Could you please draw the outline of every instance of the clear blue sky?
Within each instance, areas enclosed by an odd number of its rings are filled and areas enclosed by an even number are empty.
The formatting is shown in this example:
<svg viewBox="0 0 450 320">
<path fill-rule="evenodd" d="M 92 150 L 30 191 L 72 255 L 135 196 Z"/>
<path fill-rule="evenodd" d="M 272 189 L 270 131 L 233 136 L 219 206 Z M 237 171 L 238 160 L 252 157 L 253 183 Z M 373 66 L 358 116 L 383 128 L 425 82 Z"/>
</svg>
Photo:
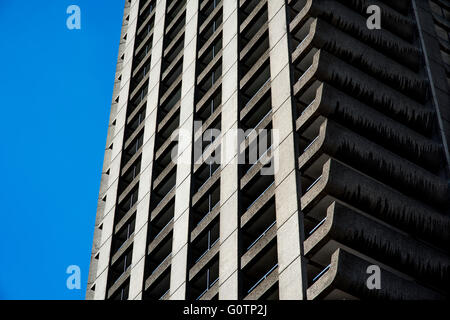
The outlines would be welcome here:
<svg viewBox="0 0 450 320">
<path fill-rule="evenodd" d="M 124 0 L 30 0 L 24 1 L 0 0 L 0 19 L 1 41 L 0 60 L 2 64 L 0 82 L 0 167 L 1 171 L 0 198 L 0 299 L 84 299 L 89 263 L 103 155 L 106 137 L 123 10 Z M 66 287 L 66 268 L 70 265 L 80 265 L 82 275 L 82 289 L 70 291 Z M 71 3 L 81 7 L 82 29 L 71 31 L 66 28 L 66 9 Z"/>
</svg>

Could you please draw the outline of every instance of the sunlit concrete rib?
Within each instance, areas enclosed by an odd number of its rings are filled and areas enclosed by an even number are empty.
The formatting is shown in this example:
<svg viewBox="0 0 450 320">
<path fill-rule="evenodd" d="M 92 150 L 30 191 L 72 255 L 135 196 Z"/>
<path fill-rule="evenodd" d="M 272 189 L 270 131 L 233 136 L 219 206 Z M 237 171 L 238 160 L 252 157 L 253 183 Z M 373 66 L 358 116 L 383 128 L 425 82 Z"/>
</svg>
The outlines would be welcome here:
<svg viewBox="0 0 450 320">
<path fill-rule="evenodd" d="M 323 165 L 320 177 L 301 198 L 302 211 L 306 214 L 319 208 L 327 207 L 332 202 L 333 198 L 348 202 L 359 209 L 368 213 L 407 232 L 415 234 L 444 248 L 450 244 L 450 235 L 448 231 L 450 227 L 450 218 L 434 210 L 430 207 L 416 200 L 406 196 L 384 184 L 357 171 L 330 157 Z"/>
<path fill-rule="evenodd" d="M 401 273 L 406 274 L 415 278 L 429 281 L 442 290 L 447 290 L 446 285 L 450 280 L 450 259 L 443 251 L 423 242 L 360 211 L 353 209 L 341 202 L 335 201 L 326 209 L 325 221 L 306 239 L 304 245 L 305 255 L 310 259 L 326 262 L 326 254 L 340 247 L 349 247 L 363 254 L 376 259 L 392 272 L 404 277 Z"/>
<path fill-rule="evenodd" d="M 412 281 L 406 280 L 390 272 L 383 268 L 380 268 L 381 274 L 381 286 L 379 290 L 370 290 L 367 286 L 367 281 L 370 274 L 366 273 L 368 268 L 372 263 L 339 247 L 331 256 L 331 262 L 327 271 L 322 274 L 307 290 L 307 296 L 308 300 L 323 299 L 370 299 L 397 300 L 442 300 L 442 296 Z"/>
<path fill-rule="evenodd" d="M 330 84 L 326 83 L 321 83 L 314 94 L 314 99 L 310 105 L 301 113 L 296 122 L 297 131 L 305 131 L 308 127 L 321 125 L 322 117 L 326 117 L 347 125 L 364 134 L 375 137 L 383 146 L 390 149 L 416 163 L 423 167 L 431 169 L 439 166 L 443 158 L 442 145 L 422 135 L 369 106 L 337 89 Z"/>
<path fill-rule="evenodd" d="M 294 64 L 304 58 L 312 48 L 324 49 L 339 58 L 351 64 L 364 70 L 374 77 L 410 96 L 414 97 L 423 101 L 426 96 L 427 92 L 428 81 L 421 75 L 402 65 L 388 56 L 376 50 L 360 40 L 351 36 L 335 27 L 324 20 L 319 18 L 315 18 L 310 22 L 308 32 L 305 38 L 292 53 L 292 61 Z M 333 33 L 333 37 L 328 36 Z"/>
<path fill-rule="evenodd" d="M 429 133 L 432 126 L 435 113 L 433 109 L 425 107 L 390 87 L 335 57 L 323 50 L 319 50 L 314 55 L 312 65 L 297 82 L 294 86 L 293 90 L 295 96 L 299 96 L 305 92 L 315 81 L 327 82 L 346 93 L 352 95 L 359 100 L 366 101 L 374 108 L 394 119 L 420 132 Z"/>
<path fill-rule="evenodd" d="M 318 136 L 312 144 L 303 152 L 299 158 L 299 166 L 304 173 L 324 154 L 334 157 L 369 175 L 376 173 L 377 179 L 401 191 L 406 195 L 422 200 L 424 202 L 434 206 L 445 206 L 448 202 L 448 185 L 447 181 L 418 166 L 360 135 L 344 127 L 329 119 L 324 119 L 320 126 Z"/>
</svg>

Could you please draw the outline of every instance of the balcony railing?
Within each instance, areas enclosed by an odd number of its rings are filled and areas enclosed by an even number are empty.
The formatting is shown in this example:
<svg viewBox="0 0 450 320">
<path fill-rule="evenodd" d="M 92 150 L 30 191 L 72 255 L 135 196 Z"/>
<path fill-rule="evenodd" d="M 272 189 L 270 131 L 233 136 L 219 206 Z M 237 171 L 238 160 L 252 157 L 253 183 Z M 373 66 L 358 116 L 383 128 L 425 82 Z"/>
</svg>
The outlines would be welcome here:
<svg viewBox="0 0 450 320">
<path fill-rule="evenodd" d="M 171 218 L 169 222 L 157 233 L 153 239 L 153 240 L 157 239 L 160 234 L 164 232 L 162 231 L 165 231 L 174 219 L 175 218 Z"/>
<path fill-rule="evenodd" d="M 313 234 L 326 220 L 327 219 L 326 217 L 316 225 L 309 233 L 309 235 Z"/>
<path fill-rule="evenodd" d="M 318 136 L 314 138 L 311 142 L 304 150 L 305 153 L 312 145 L 313 145 L 316 140 L 318 140 L 319 136 Z"/>
<path fill-rule="evenodd" d="M 196 299 L 196 300 L 200 300 L 214 285 L 219 279 L 218 277 L 217 279 L 216 279 L 208 286 L 206 290 L 201 293 Z"/>
<path fill-rule="evenodd" d="M 245 139 L 248 139 L 251 134 L 255 131 L 256 131 L 256 129 L 270 114 L 271 116 L 272 110 L 268 110 L 270 111 L 257 123 L 254 127 L 245 137 Z"/>
<path fill-rule="evenodd" d="M 312 106 L 315 101 L 315 99 L 301 112 L 301 116 L 302 115 Z"/>
<path fill-rule="evenodd" d="M 210 209 L 209 210 L 197 224 L 197 226 L 208 217 L 211 213 L 220 203 L 220 201 L 219 201 Z"/>
<path fill-rule="evenodd" d="M 176 185 L 172 187 L 166 194 L 158 203 L 155 207 L 155 208 L 159 207 L 159 206 L 164 200 L 168 198 L 171 193 L 176 187 Z"/>
<path fill-rule="evenodd" d="M 278 267 L 278 263 L 276 263 L 263 277 L 259 280 L 248 290 L 247 294 L 251 293 L 259 284 L 263 281 Z"/>
<path fill-rule="evenodd" d="M 164 299 L 169 292 L 170 292 L 170 288 L 158 299 L 160 300 L 164 300 Z"/>
<path fill-rule="evenodd" d="M 309 66 L 307 70 L 303 72 L 303 74 L 298 78 L 297 82 L 299 82 L 308 72 L 312 67 L 312 66 L 313 65 Z"/>
<path fill-rule="evenodd" d="M 115 250 L 115 253 L 119 252 L 121 249 L 134 234 L 134 232 L 133 232 L 130 234 L 131 233 L 127 234 L 127 238 L 123 241 L 117 250 Z"/>
<path fill-rule="evenodd" d="M 247 249 L 247 251 L 251 249 L 263 236 L 267 234 L 272 227 L 276 224 L 276 221 L 274 221 L 258 238 L 254 241 L 250 245 Z"/>
<path fill-rule="evenodd" d="M 202 183 L 202 184 L 198 189 L 198 191 L 202 189 L 207 183 L 207 182 L 211 180 L 211 179 L 214 175 L 220 168 L 220 167 L 217 168 L 213 171 L 215 172 L 210 173 L 210 175 L 204 183 Z"/>
<path fill-rule="evenodd" d="M 198 258 L 196 259 L 195 264 L 203 258 L 215 245 L 219 240 L 221 238 L 217 238 L 211 245 L 209 245 L 205 252 Z"/>
<path fill-rule="evenodd" d="M 312 282 L 314 282 L 318 279 L 326 272 L 330 269 L 331 265 L 331 264 L 329 265 L 323 269 L 320 273 L 313 278 Z"/>
<path fill-rule="evenodd" d="M 272 185 L 274 185 L 275 181 L 273 182 L 258 196 L 247 208 L 248 211 L 262 196 L 263 196 Z"/>
<path fill-rule="evenodd" d="M 270 81 L 271 81 L 271 80 L 270 76 L 265 82 L 257 91 L 249 100 L 246 104 L 245 107 L 247 107 L 253 100 L 257 95 L 258 93 L 262 91 L 266 84 Z"/>
<path fill-rule="evenodd" d="M 313 188 L 320 180 L 322 177 L 322 175 L 318 177 L 306 190 L 306 192 L 307 192 Z"/>
<path fill-rule="evenodd" d="M 259 163 L 262 158 L 263 157 L 272 149 L 272 145 L 255 161 L 255 164 L 254 162 L 246 172 L 246 174 L 257 164 Z"/>
<path fill-rule="evenodd" d="M 164 264 L 171 256 L 171 253 L 170 253 L 161 261 L 163 262 L 161 262 L 155 267 L 151 273 L 152 276 L 157 270 L 158 270 L 160 266 Z"/>
</svg>

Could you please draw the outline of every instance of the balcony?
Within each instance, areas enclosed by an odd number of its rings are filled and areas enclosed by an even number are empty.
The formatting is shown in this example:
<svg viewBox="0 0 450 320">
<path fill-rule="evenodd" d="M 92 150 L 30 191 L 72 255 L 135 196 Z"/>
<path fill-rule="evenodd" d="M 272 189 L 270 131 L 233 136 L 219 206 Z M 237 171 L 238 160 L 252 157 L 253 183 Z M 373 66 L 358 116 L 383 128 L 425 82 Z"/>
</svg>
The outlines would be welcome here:
<svg viewBox="0 0 450 320">
<path fill-rule="evenodd" d="M 168 300 L 170 296 L 170 268 L 169 268 L 152 282 L 143 293 L 142 300 L 153 300 L 151 301 L 160 300 Z"/>
<path fill-rule="evenodd" d="M 245 296 L 244 300 L 270 299 L 271 295 L 273 299 L 273 293 L 278 294 L 277 290 L 273 290 L 276 285 L 277 287 L 278 277 L 277 248 L 276 247 L 276 237 L 268 243 L 265 246 L 258 254 L 242 266 L 243 288 Z"/>
<path fill-rule="evenodd" d="M 272 229 L 276 229 L 276 225 L 275 220 L 276 220 L 275 211 L 275 200 L 271 199 L 262 209 L 249 220 L 241 226 L 242 232 L 242 237 L 243 253 L 245 253 L 251 249 L 257 244 L 259 240 L 267 235 Z"/>
<path fill-rule="evenodd" d="M 191 268 L 189 279 L 189 283 L 191 288 L 191 295 L 190 299 L 195 300 L 210 300 L 216 298 L 218 294 L 219 280 L 219 260 L 218 256 L 217 251 L 210 258 L 206 264 L 198 264 Z M 216 247 L 220 247 L 217 244 Z"/>
<path fill-rule="evenodd" d="M 123 283 L 129 278 L 131 269 L 132 259 L 132 245 L 125 253 L 112 264 L 108 270 L 108 284 L 109 282 L 108 298 L 112 296 L 117 289 L 122 286 Z"/>
<path fill-rule="evenodd" d="M 450 226 L 450 219 L 426 205 L 395 190 L 333 159 L 329 159 L 324 163 L 320 179 L 309 187 L 309 190 L 304 193 L 301 199 L 302 212 L 306 215 L 313 215 L 317 212 L 322 212 L 336 199 L 346 202 L 358 209 L 363 211 L 398 228 L 439 246 L 450 241 L 447 230 Z"/>
<path fill-rule="evenodd" d="M 211 180 L 211 184 L 200 192 L 198 192 L 193 196 L 192 203 L 192 222 L 194 227 L 201 223 L 207 216 L 215 211 L 215 209 L 220 207 L 220 173 L 215 180 Z"/>
<path fill-rule="evenodd" d="M 313 277 L 311 286 L 307 289 L 307 296 L 308 300 L 348 300 L 369 299 L 374 300 L 378 299 L 383 300 L 442 300 L 443 296 L 436 292 L 422 286 L 411 280 L 399 276 L 387 270 L 381 266 L 380 269 L 381 273 L 380 275 L 383 280 L 381 288 L 377 290 L 371 290 L 365 285 L 367 280 L 367 269 L 375 262 L 366 260 L 366 258 L 357 256 L 344 249 L 337 249 L 331 256 L 331 262 Z"/>
<path fill-rule="evenodd" d="M 304 249 L 305 255 L 310 263 L 325 266 L 329 261 L 329 253 L 335 251 L 339 248 L 351 248 L 354 254 L 365 255 L 377 260 L 377 264 L 392 273 L 404 278 L 413 277 L 419 282 L 426 283 L 445 290 L 443 284 L 450 280 L 445 270 L 450 264 L 445 252 L 436 248 L 378 220 L 362 212 L 356 210 L 341 202 L 335 201 L 323 212 L 316 211 L 315 217 L 308 215 L 305 219 L 306 230 L 309 234 L 304 243 Z M 324 214 L 326 216 L 317 224 Z M 316 227 L 310 228 L 317 223 Z"/>
<path fill-rule="evenodd" d="M 355 99 L 328 84 L 321 84 L 312 98 L 312 102 L 303 110 L 298 118 L 296 127 L 301 139 L 301 147 L 302 151 L 314 138 L 318 136 L 320 126 L 326 117 L 331 119 L 353 129 L 360 134 L 368 138 L 372 141 L 424 168 L 431 172 L 435 172 L 439 165 L 442 154 L 441 146 L 437 143 L 427 138 Z"/>
</svg>

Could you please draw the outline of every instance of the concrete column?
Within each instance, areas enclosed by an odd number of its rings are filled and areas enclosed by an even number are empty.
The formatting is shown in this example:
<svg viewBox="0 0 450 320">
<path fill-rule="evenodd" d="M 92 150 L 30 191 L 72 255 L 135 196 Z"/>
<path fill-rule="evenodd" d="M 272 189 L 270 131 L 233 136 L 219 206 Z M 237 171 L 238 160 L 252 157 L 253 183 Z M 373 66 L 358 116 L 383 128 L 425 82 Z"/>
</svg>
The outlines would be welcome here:
<svg viewBox="0 0 450 320">
<path fill-rule="evenodd" d="M 123 17 L 123 26 L 121 32 L 121 41 L 119 46 L 119 50 L 112 101 L 110 115 L 106 145 L 102 170 L 95 225 L 90 267 L 86 293 L 86 299 L 90 300 L 94 299 L 95 293 L 95 282 L 97 275 L 97 268 L 98 264 L 100 247 L 101 245 L 102 223 L 105 212 L 105 196 L 107 193 L 109 186 L 109 181 L 114 180 L 118 178 L 117 171 L 112 174 L 110 168 L 112 151 L 110 147 L 116 131 L 117 126 L 116 119 L 118 111 L 118 103 L 115 99 L 120 96 L 121 80 L 121 75 L 123 63 L 121 57 L 124 53 L 126 45 L 126 41 L 122 39 L 128 31 L 128 22 L 126 19 L 130 10 L 130 6 L 125 6 Z"/>
<path fill-rule="evenodd" d="M 223 55 L 222 72 L 223 76 L 222 85 L 222 113 L 221 122 L 222 134 L 221 157 L 220 206 L 220 242 L 219 265 L 219 300 L 234 300 L 239 299 L 239 249 L 238 241 L 239 229 L 238 192 L 239 188 L 238 163 L 238 139 L 237 135 L 238 123 L 238 85 L 239 81 L 238 74 L 238 7 L 239 1 L 223 1 Z"/>
<path fill-rule="evenodd" d="M 181 300 L 186 299 L 186 284 L 188 271 L 188 266 L 187 259 L 188 255 L 189 233 L 189 225 L 191 196 L 193 132 L 193 121 L 196 68 L 197 34 L 199 0 L 188 0 L 186 6 L 186 21 L 183 64 L 182 87 L 180 113 L 180 120 L 178 150 L 178 158 L 172 160 L 177 162 L 176 192 L 173 235 L 172 256 L 172 260 L 170 280 L 170 300 Z"/>
<path fill-rule="evenodd" d="M 110 162 L 108 167 L 109 175 L 107 180 L 103 186 L 106 190 L 101 197 L 103 213 L 99 227 L 102 230 L 99 242 L 98 258 L 95 285 L 95 292 L 92 297 L 97 300 L 105 300 L 107 293 L 108 265 L 109 266 L 112 237 L 118 187 L 118 180 L 120 173 L 120 165 L 123 145 L 126 109 L 129 92 L 129 79 L 131 76 L 131 60 L 130 55 L 134 54 L 128 49 L 134 45 L 134 37 L 133 28 L 136 28 L 136 21 L 131 20 L 137 16 L 138 0 L 133 0 L 129 8 L 125 8 L 125 16 L 129 11 L 130 21 L 127 28 L 123 28 L 121 38 L 121 43 L 124 47 L 124 52 L 120 54 L 119 61 L 122 61 L 122 69 L 121 71 L 122 79 L 117 89 L 119 93 L 117 97 L 114 97 L 114 102 L 117 104 L 114 109 L 113 129 L 109 131 L 105 158 L 109 158 Z M 126 41 L 124 39 L 126 34 Z"/>
<path fill-rule="evenodd" d="M 156 5 L 154 33 L 149 81 L 149 91 L 147 97 L 145 123 L 143 144 L 141 160 L 141 170 L 138 195 L 138 201 L 135 226 L 135 234 L 133 246 L 132 263 L 132 267 L 130 275 L 130 283 L 129 300 L 142 299 L 142 292 L 145 281 L 144 276 L 145 260 L 147 248 L 147 239 L 152 172 L 157 113 L 159 86 L 159 76 L 161 68 L 162 48 L 164 29 L 166 0 L 158 0 Z"/>
<path fill-rule="evenodd" d="M 273 145 L 275 168 L 275 182 L 276 188 L 275 193 L 277 228 L 277 241 L 279 284 L 279 295 L 280 299 L 296 300 L 305 298 L 304 278 L 305 270 L 302 261 L 303 243 L 302 229 L 303 218 L 300 211 L 299 198 L 300 186 L 296 162 L 297 156 L 294 132 L 294 108 L 291 96 L 291 78 L 289 48 L 287 29 L 287 11 L 284 1 L 274 0 L 268 0 L 271 87 L 273 115 L 273 133 L 274 141 Z"/>
</svg>

